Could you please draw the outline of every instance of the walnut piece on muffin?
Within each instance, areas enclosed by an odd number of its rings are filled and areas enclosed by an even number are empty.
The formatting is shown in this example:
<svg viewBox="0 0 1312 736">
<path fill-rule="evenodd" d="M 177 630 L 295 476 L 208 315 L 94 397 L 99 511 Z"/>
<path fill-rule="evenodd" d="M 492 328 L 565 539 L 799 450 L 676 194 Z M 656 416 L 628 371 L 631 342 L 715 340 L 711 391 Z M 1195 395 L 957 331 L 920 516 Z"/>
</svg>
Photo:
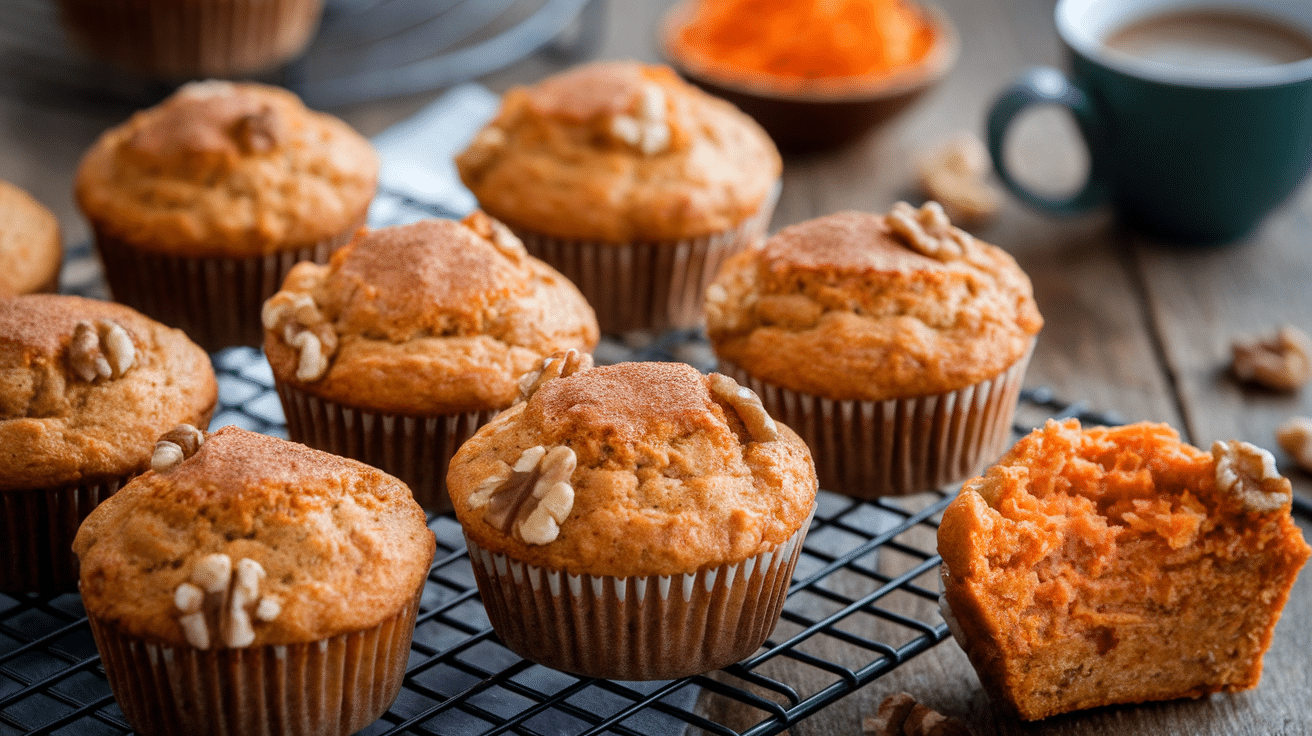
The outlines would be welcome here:
<svg viewBox="0 0 1312 736">
<path fill-rule="evenodd" d="M 456 160 L 461 176 L 487 212 L 515 227 L 558 237 L 613 242 L 679 240 L 733 229 L 763 208 L 781 172 L 781 159 L 771 140 L 755 122 L 729 104 L 682 81 L 672 69 L 628 61 L 610 61 L 579 66 L 529 87 L 516 87 L 506 94 L 499 113 Z"/>
<path fill-rule="evenodd" d="M 708 334 L 719 356 L 769 384 L 828 398 L 873 401 L 941 393 L 962 388 L 1003 372 L 1027 353 L 1043 322 L 1033 299 L 1030 281 L 1008 253 L 952 226 L 939 206 L 932 202 L 918 209 L 900 202 L 886 215 L 845 211 L 787 227 L 768 240 L 763 248 L 741 252 L 726 263 L 707 293 Z"/>
<path fill-rule="evenodd" d="M 1144 702 L 1243 690 L 1257 686 L 1265 650 L 1297 574 L 1312 552 L 1290 517 L 1291 483 L 1277 474 L 1271 453 L 1240 441 L 1216 442 L 1210 454 L 1186 444 L 1166 425 L 1142 423 L 1122 427 L 1081 429 L 1077 420 L 1051 421 L 1019 442 L 984 475 L 969 482 L 945 512 L 939 531 L 945 618 L 992 696 L 1027 720 L 1109 704 Z"/>
</svg>

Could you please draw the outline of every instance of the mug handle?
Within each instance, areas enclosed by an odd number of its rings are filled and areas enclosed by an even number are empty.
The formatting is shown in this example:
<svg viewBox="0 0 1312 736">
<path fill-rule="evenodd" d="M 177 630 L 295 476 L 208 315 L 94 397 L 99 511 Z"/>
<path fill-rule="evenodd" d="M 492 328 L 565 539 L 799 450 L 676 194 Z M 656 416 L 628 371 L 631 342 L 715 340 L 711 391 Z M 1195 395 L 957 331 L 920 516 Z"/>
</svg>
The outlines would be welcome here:
<svg viewBox="0 0 1312 736">
<path fill-rule="evenodd" d="M 995 171 L 1008 189 L 1021 200 L 1037 208 L 1060 214 L 1074 214 L 1091 208 L 1106 200 L 1108 190 L 1098 156 L 1103 134 L 1089 97 L 1063 73 L 1050 67 L 1037 67 L 1028 70 L 993 103 L 987 122 L 987 140 Z M 1028 107 L 1047 104 L 1065 106 L 1073 115 L 1089 152 L 1090 168 L 1087 179 L 1079 190 L 1069 197 L 1047 197 L 1034 192 L 1018 181 L 1007 167 L 1003 157 L 1003 144 L 1007 130 L 1016 117 Z"/>
</svg>

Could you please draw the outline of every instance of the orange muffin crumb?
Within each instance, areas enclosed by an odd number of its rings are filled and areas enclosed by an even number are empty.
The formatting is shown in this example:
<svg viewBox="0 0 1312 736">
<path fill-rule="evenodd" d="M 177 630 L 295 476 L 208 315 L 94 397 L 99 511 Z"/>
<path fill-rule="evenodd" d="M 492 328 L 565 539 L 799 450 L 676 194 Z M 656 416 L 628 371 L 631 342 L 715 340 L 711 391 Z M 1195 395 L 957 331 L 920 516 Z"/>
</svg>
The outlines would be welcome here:
<svg viewBox="0 0 1312 736">
<path fill-rule="evenodd" d="M 1277 473 L 1271 453 L 1239 441 L 1215 443 L 1210 454 L 1184 443 L 1169 426 L 1149 423 L 1083 430 L 1076 420 L 1052 421 L 1023 439 L 983 476 L 969 481 L 945 512 L 937 539 L 943 559 L 944 615 L 990 693 L 1028 720 L 1101 705 L 1190 697 L 1256 687 L 1272 633 L 1297 574 L 1311 551 L 1290 516 L 1291 484 Z"/>
</svg>

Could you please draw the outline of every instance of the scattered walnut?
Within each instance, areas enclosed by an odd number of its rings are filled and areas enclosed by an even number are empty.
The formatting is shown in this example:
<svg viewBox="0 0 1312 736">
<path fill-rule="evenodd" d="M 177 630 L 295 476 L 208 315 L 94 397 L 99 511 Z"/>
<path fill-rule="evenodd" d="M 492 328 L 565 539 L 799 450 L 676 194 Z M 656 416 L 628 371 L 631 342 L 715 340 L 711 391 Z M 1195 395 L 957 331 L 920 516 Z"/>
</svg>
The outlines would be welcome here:
<svg viewBox="0 0 1312 736">
<path fill-rule="evenodd" d="M 568 517 L 573 507 L 574 493 L 569 481 L 578 462 L 574 451 L 567 446 L 556 446 L 550 450 L 539 446 L 524 450 L 514 466 L 507 466 L 487 479 L 469 498 L 471 508 L 483 508 L 486 523 L 527 544 L 540 545 L 550 543 L 558 537 L 561 525 Z"/>
<path fill-rule="evenodd" d="M 872 736 L 970 736 L 970 732 L 966 725 L 958 719 L 947 717 L 923 705 L 917 703 L 909 693 L 901 692 L 888 697 L 880 704 L 877 715 L 863 719 L 863 732 Z"/>
<path fill-rule="evenodd" d="M 1285 422 L 1276 430 L 1277 440 L 1282 449 L 1302 468 L 1308 472 L 1312 472 L 1312 418 L 1302 417 L 1294 417 Z"/>
<path fill-rule="evenodd" d="M 165 472 L 177 466 L 184 460 L 195 454 L 203 443 L 206 436 L 204 432 L 191 425 L 182 424 L 164 434 L 156 444 L 151 461 L 151 469 L 158 473 Z"/>
<path fill-rule="evenodd" d="M 525 373 L 518 381 L 518 395 L 514 403 L 526 402 L 542 385 L 551 380 L 569 376 L 579 371 L 590 369 L 593 365 L 593 359 L 591 354 L 572 348 L 562 352 L 557 352 L 545 359 L 540 369 Z"/>
<path fill-rule="evenodd" d="M 953 221 L 970 224 L 982 223 L 995 215 L 1002 199 L 997 190 L 985 181 L 991 166 L 990 156 L 982 141 L 972 133 L 963 132 L 935 149 L 922 159 L 918 167 L 921 187 L 930 198 L 941 203 Z"/>
<path fill-rule="evenodd" d="M 1292 497 L 1292 486 L 1289 480 L 1281 476 L 1277 470 L 1274 457 L 1270 452 L 1243 441 L 1231 440 L 1227 442 L 1217 441 L 1212 444 L 1211 451 L 1215 464 L 1215 478 L 1218 491 L 1234 494 L 1242 503 L 1245 510 L 1255 513 L 1263 513 L 1278 510 L 1289 505 Z"/>
<path fill-rule="evenodd" d="M 75 375 L 87 382 L 93 382 L 99 379 L 116 379 L 121 377 L 136 363 L 136 349 L 126 330 L 111 320 L 99 320 L 94 323 L 80 320 L 75 326 L 68 350 L 69 365 Z"/>
<path fill-rule="evenodd" d="M 297 380 L 308 383 L 319 380 L 326 374 L 338 345 L 337 332 L 326 319 L 311 296 L 307 293 L 284 290 L 278 292 L 264 303 L 261 312 L 261 320 L 265 329 L 277 333 L 287 345 L 297 349 L 299 353 L 296 374 Z"/>
<path fill-rule="evenodd" d="M 190 581 L 179 585 L 174 594 L 175 605 L 184 615 L 178 619 L 189 644 L 199 649 L 208 649 L 212 644 L 211 630 L 217 628 L 224 646 L 231 648 L 247 647 L 255 641 L 255 635 L 250 609 L 254 608 L 256 619 L 267 622 L 276 619 L 281 612 L 281 601 L 271 597 L 260 597 L 259 587 L 266 575 L 264 568 L 257 562 L 248 558 L 239 559 L 235 565 L 227 554 L 209 554 L 194 563 Z"/>
<path fill-rule="evenodd" d="M 1291 325 L 1285 325 L 1274 334 L 1255 339 L 1236 340 L 1232 347 L 1233 362 L 1232 367 L 1235 376 L 1243 381 L 1255 383 L 1274 390 L 1292 392 L 1298 390 L 1312 378 L 1312 341 L 1306 333 Z"/>
<path fill-rule="evenodd" d="M 234 140 L 245 154 L 260 154 L 273 150 L 278 146 L 281 139 L 285 137 L 281 116 L 271 107 L 265 106 L 260 111 L 243 116 L 234 123 L 232 132 Z"/>
<path fill-rule="evenodd" d="M 918 209 L 905 202 L 896 202 L 886 217 L 887 225 L 907 246 L 923 255 L 945 262 L 963 257 L 973 243 L 973 237 L 952 225 L 938 202 L 930 201 Z"/>
<path fill-rule="evenodd" d="M 650 156 L 667 150 L 671 142 L 671 132 L 667 119 L 666 96 L 663 89 L 655 84 L 646 84 L 637 98 L 634 114 L 617 114 L 610 120 L 610 132 L 616 138 L 638 149 L 645 155 Z"/>
<path fill-rule="evenodd" d="M 764 408 L 760 399 L 751 389 L 741 386 L 731 377 L 718 373 L 712 373 L 709 377 L 709 386 L 712 396 L 727 403 L 733 407 L 746 426 L 752 439 L 759 442 L 774 441 L 779 437 L 777 426 Z"/>
</svg>

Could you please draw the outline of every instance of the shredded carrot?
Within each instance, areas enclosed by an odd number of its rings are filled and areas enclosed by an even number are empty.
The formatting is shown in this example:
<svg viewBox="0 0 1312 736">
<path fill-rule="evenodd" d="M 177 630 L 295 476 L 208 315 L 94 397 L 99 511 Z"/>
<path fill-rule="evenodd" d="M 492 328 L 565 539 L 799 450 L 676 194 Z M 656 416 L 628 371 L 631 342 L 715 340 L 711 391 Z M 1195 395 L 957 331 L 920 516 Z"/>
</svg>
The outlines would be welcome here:
<svg viewBox="0 0 1312 736">
<path fill-rule="evenodd" d="M 922 11 L 904 0 L 700 0 L 691 21 L 681 29 L 675 40 L 678 55 L 712 65 L 788 78 L 809 79 L 879 75 L 914 63 L 925 55 L 933 43 L 934 32 Z"/>
</svg>

